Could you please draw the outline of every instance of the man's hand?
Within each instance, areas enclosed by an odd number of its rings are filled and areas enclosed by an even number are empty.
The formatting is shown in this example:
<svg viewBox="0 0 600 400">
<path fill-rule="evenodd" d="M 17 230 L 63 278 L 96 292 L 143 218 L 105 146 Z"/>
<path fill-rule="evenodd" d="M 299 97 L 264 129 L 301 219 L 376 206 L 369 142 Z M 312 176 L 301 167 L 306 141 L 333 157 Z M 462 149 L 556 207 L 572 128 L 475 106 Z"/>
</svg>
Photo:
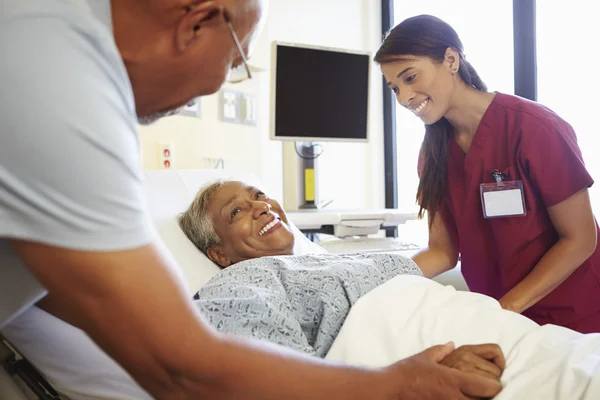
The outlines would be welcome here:
<svg viewBox="0 0 600 400">
<path fill-rule="evenodd" d="M 480 345 L 468 345 L 460 347 L 444 358 L 439 364 L 468 373 L 477 374 L 483 377 L 493 379 L 499 380 L 505 367 L 505 359 L 500 347 L 494 344 L 484 344 Z"/>
<path fill-rule="evenodd" d="M 472 372 L 466 372 L 446 367 L 439 364 L 454 352 L 454 344 L 450 343 L 445 345 L 436 346 L 414 356 L 399 362 L 387 368 L 388 376 L 392 385 L 396 386 L 388 398 L 428 400 L 441 400 L 445 399 L 464 400 L 475 398 L 492 398 L 500 392 L 502 387 L 499 381 L 491 377 Z"/>
</svg>

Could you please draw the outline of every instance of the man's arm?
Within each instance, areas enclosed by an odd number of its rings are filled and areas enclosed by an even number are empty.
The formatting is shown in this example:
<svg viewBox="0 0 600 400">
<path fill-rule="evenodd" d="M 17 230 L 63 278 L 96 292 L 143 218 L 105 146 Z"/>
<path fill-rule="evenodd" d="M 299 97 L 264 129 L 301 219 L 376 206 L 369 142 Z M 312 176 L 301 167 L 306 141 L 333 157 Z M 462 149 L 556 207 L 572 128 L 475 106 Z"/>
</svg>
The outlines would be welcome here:
<svg viewBox="0 0 600 400">
<path fill-rule="evenodd" d="M 330 364 L 322 360 L 302 356 L 278 347 L 219 335 L 207 326 L 189 301 L 166 253 L 154 245 L 121 252 L 86 252 L 67 250 L 25 241 L 15 241 L 14 245 L 23 260 L 49 290 L 52 297 L 46 308 L 83 330 L 155 397 L 163 399 L 188 399 L 208 398 L 231 399 L 329 399 L 333 398 L 358 399 L 424 399 L 465 398 L 462 393 L 480 397 L 490 397 L 500 390 L 499 383 L 478 376 L 448 369 L 437 364 L 453 349 L 435 348 L 387 368 L 370 370 Z M 415 373 L 435 377 L 431 382 L 420 382 Z"/>
<path fill-rule="evenodd" d="M 292 357 L 285 350 L 273 347 L 268 354 L 262 345 L 250 345 L 220 336 L 204 323 L 192 303 L 186 299 L 182 284 L 177 278 L 167 254 L 154 245 L 121 252 L 84 252 L 60 249 L 30 242 L 16 241 L 14 245 L 25 262 L 48 289 L 52 297 L 44 308 L 85 331 L 104 350 L 127 370 L 142 386 L 156 397 L 162 399 L 179 398 L 270 398 L 268 390 L 273 389 L 273 398 L 279 398 L 285 386 L 278 387 L 278 382 L 287 381 L 291 394 L 302 393 L 302 387 L 294 389 L 295 375 L 310 374 L 307 370 L 316 367 L 310 358 L 300 359 L 296 357 L 294 370 L 287 377 L 281 373 L 285 368 L 284 357 Z M 324 378 L 328 375 L 333 387 L 337 376 L 347 381 L 338 384 L 355 385 L 351 380 L 370 375 L 358 370 L 324 368 Z M 250 395 L 253 386 L 263 390 Z M 315 380 L 323 379 L 314 375 Z"/>
</svg>

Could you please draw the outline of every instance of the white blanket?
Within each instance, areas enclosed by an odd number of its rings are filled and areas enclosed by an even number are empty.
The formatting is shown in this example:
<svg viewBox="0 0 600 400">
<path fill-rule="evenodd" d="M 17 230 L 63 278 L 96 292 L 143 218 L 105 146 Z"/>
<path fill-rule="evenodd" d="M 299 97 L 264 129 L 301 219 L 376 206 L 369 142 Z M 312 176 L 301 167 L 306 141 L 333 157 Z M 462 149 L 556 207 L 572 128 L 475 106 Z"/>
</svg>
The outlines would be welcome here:
<svg viewBox="0 0 600 400">
<path fill-rule="evenodd" d="M 326 358 L 351 364 L 377 367 L 384 366 L 435 345 L 454 341 L 457 347 L 468 344 L 497 343 L 502 349 L 508 363 L 502 377 L 503 390 L 495 399 L 586 400 L 600 400 L 600 334 L 584 335 L 562 327 L 547 325 L 542 327 L 521 315 L 503 310 L 497 301 L 486 296 L 468 292 L 457 291 L 450 286 L 443 286 L 433 281 L 417 276 L 398 276 L 372 291 L 358 301 L 351 311 Z"/>
</svg>

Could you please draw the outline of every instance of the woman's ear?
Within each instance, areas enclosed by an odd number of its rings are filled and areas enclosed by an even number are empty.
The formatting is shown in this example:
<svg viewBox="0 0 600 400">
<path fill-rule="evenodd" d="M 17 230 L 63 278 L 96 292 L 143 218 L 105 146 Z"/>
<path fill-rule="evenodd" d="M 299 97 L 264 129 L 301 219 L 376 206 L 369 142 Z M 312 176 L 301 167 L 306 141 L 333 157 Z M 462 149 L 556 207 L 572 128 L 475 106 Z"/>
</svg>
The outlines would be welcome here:
<svg viewBox="0 0 600 400">
<path fill-rule="evenodd" d="M 207 249 L 206 253 L 209 259 L 224 268 L 225 268 L 233 264 L 232 263 L 231 260 L 224 254 L 221 245 L 213 245 Z"/>
<path fill-rule="evenodd" d="M 449 46 L 446 50 L 444 58 L 444 63 L 452 74 L 456 74 L 459 70 L 460 66 L 460 58 L 457 50 Z"/>
<path fill-rule="evenodd" d="M 188 6 L 184 15 L 179 19 L 176 32 L 176 42 L 177 50 L 182 54 L 187 48 L 197 37 L 200 33 L 202 25 L 216 18 L 222 18 L 221 14 L 223 13 L 223 5 L 217 1 L 208 1 Z"/>
</svg>

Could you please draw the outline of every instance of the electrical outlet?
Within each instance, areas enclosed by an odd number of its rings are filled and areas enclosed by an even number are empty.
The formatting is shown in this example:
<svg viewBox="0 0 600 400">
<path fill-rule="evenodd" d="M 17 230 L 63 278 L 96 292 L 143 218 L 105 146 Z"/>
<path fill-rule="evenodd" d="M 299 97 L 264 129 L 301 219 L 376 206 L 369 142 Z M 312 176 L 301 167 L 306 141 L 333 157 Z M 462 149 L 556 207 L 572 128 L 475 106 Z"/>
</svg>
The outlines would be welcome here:
<svg viewBox="0 0 600 400">
<path fill-rule="evenodd" d="M 224 122 L 235 123 L 241 123 L 241 111 L 242 93 L 234 91 L 228 89 L 224 89 L 220 91 L 219 102 L 219 116 L 220 120 Z"/>
<path fill-rule="evenodd" d="M 257 96 L 244 93 L 242 97 L 241 108 L 241 116 L 242 116 L 241 120 L 243 124 L 247 125 L 256 126 L 257 124 Z"/>
<path fill-rule="evenodd" d="M 174 153 L 173 155 L 174 149 L 172 143 L 159 143 L 157 146 L 158 155 L 157 153 L 158 169 L 174 169 Z"/>
</svg>

